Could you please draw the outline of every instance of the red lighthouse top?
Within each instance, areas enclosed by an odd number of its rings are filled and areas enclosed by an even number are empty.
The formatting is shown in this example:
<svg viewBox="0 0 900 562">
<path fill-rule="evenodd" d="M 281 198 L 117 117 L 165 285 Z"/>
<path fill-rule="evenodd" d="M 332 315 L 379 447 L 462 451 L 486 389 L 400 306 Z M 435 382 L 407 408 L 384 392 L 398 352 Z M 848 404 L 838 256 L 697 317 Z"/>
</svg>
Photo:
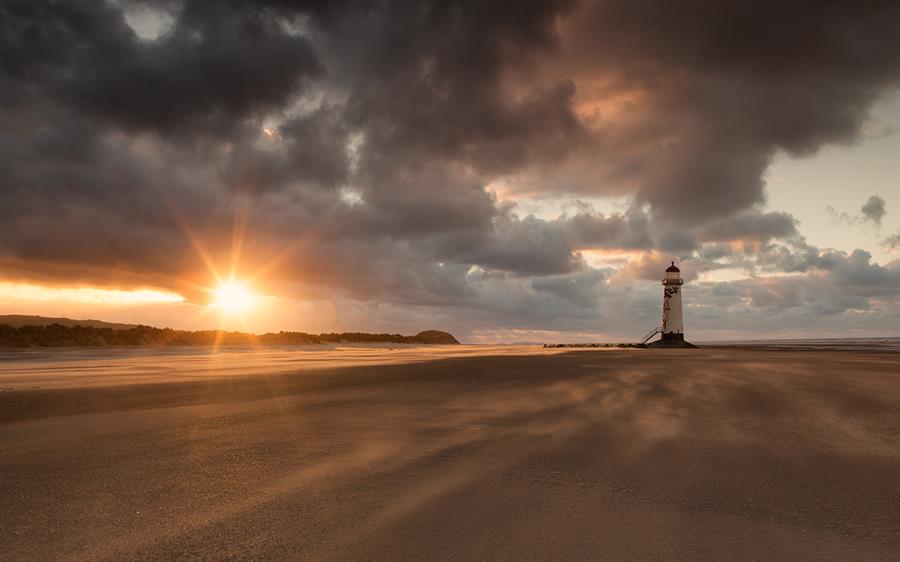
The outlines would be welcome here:
<svg viewBox="0 0 900 562">
<path fill-rule="evenodd" d="M 672 261 L 670 266 L 664 271 L 669 272 L 680 272 L 679 268 L 675 267 L 674 261 Z"/>
</svg>

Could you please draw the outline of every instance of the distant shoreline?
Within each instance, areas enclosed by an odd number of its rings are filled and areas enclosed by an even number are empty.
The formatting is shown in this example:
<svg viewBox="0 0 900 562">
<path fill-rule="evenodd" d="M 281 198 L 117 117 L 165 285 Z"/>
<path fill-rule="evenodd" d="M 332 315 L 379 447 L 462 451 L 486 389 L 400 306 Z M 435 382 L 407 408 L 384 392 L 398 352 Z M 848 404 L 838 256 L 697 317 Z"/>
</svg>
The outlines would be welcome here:
<svg viewBox="0 0 900 562">
<path fill-rule="evenodd" d="M 436 330 L 426 330 L 413 335 L 379 333 L 375 334 L 358 332 L 315 334 L 300 332 L 281 332 L 258 335 L 246 333 L 210 330 L 202 331 L 189 331 L 140 326 L 121 329 L 106 327 L 58 324 L 14 326 L 0 323 L 0 348 L 63 347 L 102 347 L 115 346 L 138 347 L 167 346 L 246 346 L 275 344 L 300 345 L 311 345 L 345 343 L 380 343 L 458 345 L 459 341 L 451 334 Z"/>
</svg>

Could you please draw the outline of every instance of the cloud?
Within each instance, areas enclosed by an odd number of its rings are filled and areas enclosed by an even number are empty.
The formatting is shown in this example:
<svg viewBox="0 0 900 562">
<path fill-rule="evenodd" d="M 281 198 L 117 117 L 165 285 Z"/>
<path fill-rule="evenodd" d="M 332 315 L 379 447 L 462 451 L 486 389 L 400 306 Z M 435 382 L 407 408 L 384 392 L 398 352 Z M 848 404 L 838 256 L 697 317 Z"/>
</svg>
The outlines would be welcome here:
<svg viewBox="0 0 900 562">
<path fill-rule="evenodd" d="M 887 237 L 882 241 L 882 245 L 885 247 L 886 251 L 891 252 L 897 249 L 900 244 L 900 230 L 898 230 L 898 233 L 891 235 Z"/>
<path fill-rule="evenodd" d="M 886 213 L 885 205 L 885 201 L 877 195 L 872 195 L 862 207 L 861 210 L 864 220 L 871 222 L 877 226 L 881 226 L 881 222 Z"/>
<path fill-rule="evenodd" d="M 829 256 L 800 240 L 795 218 L 764 208 L 764 172 L 777 152 L 807 157 L 826 144 L 852 142 L 862 134 L 870 104 L 900 81 L 900 41 L 897 3 L 810 5 L 700 3 L 680 8 L 666 2 L 525 2 L 512 13 L 502 2 L 340 3 L 328 6 L 292 2 L 158 3 L 136 20 L 142 4 L 93 0 L 75 3 L 14 0 L 0 7 L 7 32 L 0 37 L 0 263 L 6 275 L 59 282 L 133 283 L 177 290 L 196 300 L 209 275 L 203 254 L 224 269 L 230 261 L 235 238 L 242 238 L 242 270 L 265 269 L 263 282 L 290 293 L 381 304 L 416 315 L 455 308 L 481 328 L 525 324 L 535 329 L 596 327 L 590 318 L 651 318 L 659 296 L 648 289 L 616 315 L 591 301 L 624 298 L 624 279 L 657 279 L 660 263 L 677 257 L 688 261 L 694 274 L 725 268 L 840 276 L 853 287 L 878 287 L 889 296 L 894 270 L 853 254 Z M 538 197 L 615 196 L 627 202 L 619 211 L 598 211 L 588 206 L 554 218 L 522 214 L 514 200 L 525 193 Z M 588 262 L 587 251 L 640 255 L 617 274 Z M 885 216 L 884 201 L 874 195 L 861 211 L 876 226 Z M 502 198 L 486 187 L 500 183 L 507 187 Z"/>
<path fill-rule="evenodd" d="M 826 211 L 834 223 L 842 223 L 852 225 L 863 223 L 869 223 L 873 225 L 877 228 L 881 227 L 883 217 L 887 214 L 885 200 L 877 195 L 871 195 L 861 208 L 861 215 L 851 215 L 846 212 L 839 212 L 831 206 L 826 207 Z"/>
<path fill-rule="evenodd" d="M 648 249 L 653 247 L 654 243 L 652 236 L 650 217 L 639 209 L 634 207 L 625 213 L 605 215 L 601 213 L 587 211 L 578 213 L 565 219 L 575 245 L 580 248 L 635 249 Z M 691 246 L 691 241 L 686 244 Z"/>
<path fill-rule="evenodd" d="M 83 111 L 126 128 L 171 131 L 205 126 L 230 128 L 234 122 L 262 110 L 279 108 L 299 92 L 307 79 L 319 77 L 324 72 L 307 37 L 285 33 L 275 13 L 238 7 L 232 4 L 212 5 L 189 3 L 182 6 L 172 29 L 154 41 L 142 41 L 128 25 L 121 10 L 111 3 L 89 1 L 63 5 L 39 0 L 35 2 L 12 2 L 6 9 L 10 33 L 6 35 L 5 77 L 16 86 L 23 99 L 36 93 L 79 106 Z"/>
<path fill-rule="evenodd" d="M 575 305 L 589 309 L 595 307 L 599 299 L 599 286 L 610 276 L 608 271 L 590 270 L 577 275 L 561 277 L 546 277 L 534 279 L 531 287 L 540 293 L 549 294 Z"/>
<path fill-rule="evenodd" d="M 698 3 L 685 7 L 663 2 L 606 2 L 595 3 L 563 24 L 563 43 L 572 56 L 559 71 L 584 77 L 583 99 L 575 100 L 594 115 L 601 134 L 597 146 L 585 157 L 596 159 L 598 154 L 614 155 L 609 165 L 595 165 L 593 178 L 576 186 L 583 191 L 606 191 L 609 184 L 627 183 L 660 213 L 675 218 L 702 219 L 743 209 L 763 201 L 763 173 L 773 155 L 780 150 L 799 156 L 811 154 L 825 143 L 852 141 L 866 120 L 865 109 L 879 89 L 897 84 L 896 60 L 877 60 L 885 47 L 900 45 L 897 30 L 880 18 L 896 15 L 897 7 L 884 3 L 861 8 L 844 5 L 793 4 L 790 8 L 774 3 L 747 5 Z M 766 45 L 759 43 L 759 29 L 766 29 Z"/>
<path fill-rule="evenodd" d="M 796 219 L 787 213 L 781 212 L 763 212 L 754 210 L 741 213 L 712 223 L 702 229 L 699 235 L 704 242 L 747 240 L 765 243 L 773 239 L 792 237 L 798 235 Z"/>
</svg>

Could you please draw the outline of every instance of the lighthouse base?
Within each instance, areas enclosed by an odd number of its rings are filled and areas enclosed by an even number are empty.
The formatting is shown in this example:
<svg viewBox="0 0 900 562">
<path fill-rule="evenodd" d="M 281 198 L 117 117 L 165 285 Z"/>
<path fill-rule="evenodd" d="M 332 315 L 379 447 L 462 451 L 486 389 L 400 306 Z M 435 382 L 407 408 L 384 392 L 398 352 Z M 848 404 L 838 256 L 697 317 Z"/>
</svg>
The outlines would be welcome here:
<svg viewBox="0 0 900 562">
<path fill-rule="evenodd" d="M 679 333 L 661 333 L 661 339 L 653 342 L 646 345 L 647 348 L 696 348 L 698 347 L 684 340 L 683 334 Z"/>
</svg>

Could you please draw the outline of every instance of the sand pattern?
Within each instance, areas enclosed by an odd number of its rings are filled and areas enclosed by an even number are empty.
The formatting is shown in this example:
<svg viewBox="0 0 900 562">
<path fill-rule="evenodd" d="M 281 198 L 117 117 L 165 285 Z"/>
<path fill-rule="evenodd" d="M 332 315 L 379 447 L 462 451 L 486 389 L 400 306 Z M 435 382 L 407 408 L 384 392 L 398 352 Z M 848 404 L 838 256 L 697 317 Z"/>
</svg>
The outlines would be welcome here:
<svg viewBox="0 0 900 562">
<path fill-rule="evenodd" d="M 460 349 L 456 357 L 432 356 L 432 348 L 398 350 L 327 351 L 317 358 L 291 358 L 297 351 L 242 352 L 244 365 L 226 377 L 217 373 L 229 360 L 174 353 L 170 356 L 33 356 L 4 357 L 0 403 L 0 511 L 3 515 L 0 560 L 167 559 L 477 560 L 898 560 L 900 551 L 900 355 L 874 352 L 763 351 L 755 349 L 548 351 L 515 347 L 493 350 Z"/>
</svg>

